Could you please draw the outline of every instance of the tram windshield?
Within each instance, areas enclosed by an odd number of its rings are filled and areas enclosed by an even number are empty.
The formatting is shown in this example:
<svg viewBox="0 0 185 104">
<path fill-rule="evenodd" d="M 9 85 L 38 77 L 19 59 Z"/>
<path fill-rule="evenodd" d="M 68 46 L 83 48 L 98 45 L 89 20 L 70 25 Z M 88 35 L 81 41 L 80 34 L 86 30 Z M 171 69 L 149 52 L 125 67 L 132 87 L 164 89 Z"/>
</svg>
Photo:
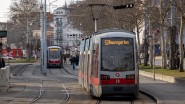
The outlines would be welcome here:
<svg viewBox="0 0 185 104">
<path fill-rule="evenodd" d="M 115 37 L 117 38 L 103 38 L 101 41 L 102 46 L 101 49 L 101 70 L 104 71 L 127 71 L 134 70 L 135 66 L 134 61 L 134 46 L 133 39 L 131 38 L 120 38 Z"/>
<path fill-rule="evenodd" d="M 49 50 L 49 54 L 48 58 L 51 59 L 60 59 L 60 52 L 58 48 L 50 48 Z"/>
</svg>

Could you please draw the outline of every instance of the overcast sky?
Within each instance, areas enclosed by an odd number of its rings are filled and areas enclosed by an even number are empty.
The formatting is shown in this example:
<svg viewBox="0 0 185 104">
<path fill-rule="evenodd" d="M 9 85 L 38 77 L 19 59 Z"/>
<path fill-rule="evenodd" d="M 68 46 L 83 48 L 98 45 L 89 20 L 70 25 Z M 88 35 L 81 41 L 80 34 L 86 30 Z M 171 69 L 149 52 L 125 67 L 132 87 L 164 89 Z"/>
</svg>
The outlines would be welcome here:
<svg viewBox="0 0 185 104">
<path fill-rule="evenodd" d="M 12 0 L 0 0 L 4 2 L 1 2 L 0 7 L 0 22 L 6 22 L 8 20 L 8 16 L 7 16 L 9 11 L 9 7 L 11 3 Z M 69 6 L 69 4 L 71 1 L 75 1 L 77 0 L 56 0 L 58 1 L 54 0 L 46 0 L 47 4 L 49 4 L 48 1 L 51 3 L 51 2 L 55 1 L 57 1 L 52 4 L 56 6 L 50 6 L 51 11 L 50 9 L 51 12 L 54 10 L 52 9 L 56 9 L 56 7 L 59 7 L 64 5 L 65 3 L 65 1 L 66 1 Z"/>
</svg>

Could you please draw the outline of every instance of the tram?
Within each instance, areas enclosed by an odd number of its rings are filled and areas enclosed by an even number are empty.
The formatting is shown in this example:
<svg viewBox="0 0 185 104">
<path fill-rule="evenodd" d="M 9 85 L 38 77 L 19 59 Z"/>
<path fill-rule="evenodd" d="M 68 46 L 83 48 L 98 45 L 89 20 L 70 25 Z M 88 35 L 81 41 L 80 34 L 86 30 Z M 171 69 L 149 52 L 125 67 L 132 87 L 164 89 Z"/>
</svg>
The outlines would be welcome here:
<svg viewBox="0 0 185 104">
<path fill-rule="evenodd" d="M 63 67 L 63 59 L 62 48 L 58 46 L 48 46 L 47 49 L 47 68 L 58 67 L 60 68 Z"/>
<path fill-rule="evenodd" d="M 137 61 L 136 46 L 136 37 L 134 33 L 125 31 L 123 30 L 114 29 L 110 30 L 111 29 L 107 30 L 103 30 L 96 32 L 91 36 L 83 39 L 81 40 L 80 49 L 80 58 L 79 67 L 78 80 L 81 86 L 86 89 L 89 94 L 96 97 L 107 96 L 130 96 L 137 97 L 139 94 L 139 74 Z"/>
</svg>

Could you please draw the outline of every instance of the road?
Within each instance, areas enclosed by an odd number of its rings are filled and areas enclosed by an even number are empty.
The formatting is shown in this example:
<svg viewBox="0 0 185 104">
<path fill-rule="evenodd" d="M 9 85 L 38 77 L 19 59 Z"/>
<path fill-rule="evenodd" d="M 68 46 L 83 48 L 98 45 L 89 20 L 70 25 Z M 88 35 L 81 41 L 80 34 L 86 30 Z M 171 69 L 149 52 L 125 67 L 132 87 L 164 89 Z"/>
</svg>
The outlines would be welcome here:
<svg viewBox="0 0 185 104">
<path fill-rule="evenodd" d="M 94 98 L 88 95 L 86 91 L 78 84 L 77 75 L 77 70 L 72 70 L 72 66 L 69 65 L 65 65 L 63 69 L 56 68 L 52 69 L 48 69 L 48 74 L 46 75 L 42 75 L 39 68 L 40 68 L 39 64 L 37 63 L 38 64 L 33 64 L 11 65 L 11 77 L 10 86 L 11 86 L 7 92 L 8 93 L 1 93 L 0 96 L 0 104 L 66 104 L 64 103 L 71 104 L 123 104 L 153 104 L 157 104 L 151 98 L 145 95 L 141 94 L 138 98 L 134 100 L 130 98 L 120 97 L 102 98 L 100 99 Z"/>
</svg>

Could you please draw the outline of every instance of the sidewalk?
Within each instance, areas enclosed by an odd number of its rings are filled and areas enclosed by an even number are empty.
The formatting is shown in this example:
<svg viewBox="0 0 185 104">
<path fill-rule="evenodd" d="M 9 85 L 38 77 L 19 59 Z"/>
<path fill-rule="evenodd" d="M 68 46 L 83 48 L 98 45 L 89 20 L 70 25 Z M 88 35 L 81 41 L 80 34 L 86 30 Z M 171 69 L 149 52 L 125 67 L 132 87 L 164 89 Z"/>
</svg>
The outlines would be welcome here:
<svg viewBox="0 0 185 104">
<path fill-rule="evenodd" d="M 146 72 L 142 71 L 140 71 L 140 90 L 145 92 L 152 96 L 157 100 L 157 104 L 185 104 L 185 80 L 180 80 L 173 77 L 162 75 L 156 74 L 156 80 L 153 79 L 153 73 Z M 161 61 L 161 57 L 156 57 L 156 60 Z M 161 80 L 158 80 L 159 79 Z"/>
<path fill-rule="evenodd" d="M 172 83 L 168 83 L 164 81 L 157 80 L 153 80 L 152 78 L 145 77 L 140 75 L 140 90 L 145 92 L 151 95 L 157 100 L 157 104 L 185 104 L 185 86 L 179 85 Z"/>
</svg>

